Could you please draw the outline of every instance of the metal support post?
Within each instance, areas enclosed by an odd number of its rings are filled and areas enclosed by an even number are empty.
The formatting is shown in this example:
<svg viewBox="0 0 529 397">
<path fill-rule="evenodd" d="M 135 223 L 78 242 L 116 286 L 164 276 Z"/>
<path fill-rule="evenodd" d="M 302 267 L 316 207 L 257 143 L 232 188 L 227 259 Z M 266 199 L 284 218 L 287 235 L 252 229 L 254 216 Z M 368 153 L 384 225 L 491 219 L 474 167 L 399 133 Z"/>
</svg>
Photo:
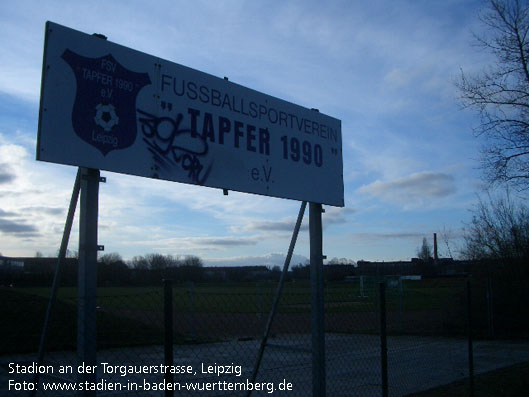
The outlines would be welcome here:
<svg viewBox="0 0 529 397">
<path fill-rule="evenodd" d="M 468 354 L 469 376 L 469 396 L 472 397 L 474 396 L 474 371 L 473 348 L 472 321 L 472 315 L 471 292 L 471 283 L 469 278 L 466 285 L 467 293 L 467 305 L 468 327 Z"/>
<path fill-rule="evenodd" d="M 402 276 L 399 276 L 399 307 L 398 328 L 400 332 L 403 332 L 403 289 L 404 291 Z"/>
<path fill-rule="evenodd" d="M 491 276 L 489 275 L 487 282 L 487 291 L 486 295 L 487 301 L 487 309 L 488 331 L 488 337 L 493 340 L 494 336 L 494 316 L 493 293 L 493 281 Z"/>
<path fill-rule="evenodd" d="M 387 350 L 387 335 L 386 312 L 386 302 L 385 283 L 381 282 L 379 285 L 380 299 L 380 326 L 381 348 L 381 368 L 382 390 L 382 397 L 388 397 L 388 373 Z"/>
<path fill-rule="evenodd" d="M 195 304 L 194 299 L 194 284 L 193 282 L 189 282 L 188 287 L 189 287 L 188 291 L 189 299 L 189 310 L 190 336 L 191 340 L 195 340 L 196 338 L 195 328 L 194 313 L 194 308 Z"/>
<path fill-rule="evenodd" d="M 260 282 L 256 282 L 257 303 L 257 307 L 258 325 L 258 329 L 257 334 L 259 334 L 259 330 L 263 328 L 267 325 L 265 324 L 264 323 L 264 318 L 263 311 L 264 313 L 263 304 L 263 294 L 262 287 Z"/>
<path fill-rule="evenodd" d="M 310 255 L 311 313 L 312 347 L 313 397 L 323 397 L 326 395 L 325 350 L 325 334 L 324 311 L 323 257 L 322 246 L 322 204 L 310 203 L 309 208 Z"/>
<path fill-rule="evenodd" d="M 163 279 L 164 289 L 164 364 L 170 367 L 174 365 L 173 346 L 173 311 L 172 288 L 172 280 Z M 174 376 L 170 371 L 166 371 L 165 380 L 167 384 L 172 384 L 174 381 Z M 175 394 L 172 390 L 166 390 L 165 395 L 166 397 L 170 397 Z"/>
<path fill-rule="evenodd" d="M 362 298 L 366 297 L 364 293 L 364 276 L 362 276 L 364 275 L 360 276 L 360 290 L 361 292 L 360 297 Z"/>
<path fill-rule="evenodd" d="M 98 236 L 98 199 L 100 176 L 99 170 L 82 168 L 81 175 L 80 223 L 79 234 L 79 257 L 78 280 L 78 320 L 77 343 L 78 365 L 91 366 L 96 366 L 96 315 L 97 293 L 97 270 Z M 85 371 L 78 375 L 79 382 L 96 382 L 96 373 L 89 373 Z M 96 392 L 84 391 L 83 396 L 95 396 Z"/>
</svg>

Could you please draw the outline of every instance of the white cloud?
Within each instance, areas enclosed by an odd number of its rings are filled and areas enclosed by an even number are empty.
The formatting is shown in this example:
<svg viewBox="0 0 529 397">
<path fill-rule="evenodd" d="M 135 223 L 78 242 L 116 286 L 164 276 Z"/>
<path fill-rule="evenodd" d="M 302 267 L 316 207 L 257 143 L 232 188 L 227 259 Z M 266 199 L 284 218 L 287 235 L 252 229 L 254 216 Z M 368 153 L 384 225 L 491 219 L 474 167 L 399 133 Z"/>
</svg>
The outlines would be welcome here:
<svg viewBox="0 0 529 397">
<path fill-rule="evenodd" d="M 245 226 L 241 232 L 245 230 L 252 232 L 279 232 L 292 233 L 296 222 L 296 218 L 287 218 L 278 221 L 254 220 L 250 222 Z M 308 225 L 301 225 L 301 230 L 308 230 Z M 237 231 L 237 228 L 233 229 Z"/>
<path fill-rule="evenodd" d="M 52 253 L 58 249 L 65 220 L 64 214 L 70 198 L 74 177 L 68 185 L 66 182 L 71 168 L 61 170 L 56 166 L 36 162 L 29 153 L 27 147 L 14 142 L 0 132 L 0 157 L 3 161 L 0 170 L 0 174 L 8 176 L 5 183 L 0 183 L 0 203 L 4 216 L 0 213 L 1 223 L 0 232 L 2 243 L 1 251 L 6 255 L 30 255 L 37 250 Z M 9 219 L 5 216 L 6 212 L 10 214 Z M 54 168 L 56 172 L 49 172 Z"/>
<path fill-rule="evenodd" d="M 184 237 L 180 238 L 171 238 L 154 241 L 147 239 L 140 244 L 146 245 L 155 245 L 164 250 L 173 250 L 178 246 L 179 251 L 208 250 L 222 250 L 229 247 L 252 246 L 257 244 L 258 240 L 252 237 Z"/>
<path fill-rule="evenodd" d="M 354 241 L 360 241 L 373 243 L 373 242 L 378 240 L 382 241 L 393 240 L 410 240 L 417 241 L 424 237 L 425 233 L 419 232 L 404 232 L 394 231 L 396 232 L 378 233 L 373 233 L 365 232 L 353 233 L 349 234 Z"/>
<path fill-rule="evenodd" d="M 0 185 L 2 184 L 6 184 L 13 181 L 16 177 L 16 175 L 12 170 L 10 164 L 7 162 L 3 162 L 1 163 L 0 164 Z"/>
<path fill-rule="evenodd" d="M 260 256 L 243 256 L 224 258 L 211 258 L 204 261 L 206 266 L 264 266 L 271 267 L 278 266 L 283 267 L 286 256 L 285 254 L 270 253 L 272 254 Z M 291 259 L 290 267 L 300 264 L 305 264 L 309 258 L 301 255 L 294 254 Z"/>
<path fill-rule="evenodd" d="M 279 236 L 288 236 L 292 234 L 296 223 L 297 217 L 287 217 L 277 221 L 273 221 L 260 219 L 251 219 L 247 221 L 247 223 L 241 226 L 232 227 L 232 231 L 239 233 L 258 233 L 264 237 Z M 327 207 L 323 216 L 323 227 L 326 228 L 331 225 L 340 224 L 344 224 L 348 222 L 347 215 L 355 212 L 354 210 L 349 208 Z M 308 205 L 299 231 L 309 231 L 309 223 L 308 221 L 309 211 Z"/>
<path fill-rule="evenodd" d="M 386 201 L 392 202 L 404 205 L 427 205 L 428 201 L 446 197 L 454 194 L 456 190 L 453 177 L 447 174 L 430 172 L 420 172 L 403 177 L 387 181 L 382 181 L 378 180 L 372 183 L 363 186 L 358 189 L 359 193 L 366 194 L 380 198 Z"/>
</svg>

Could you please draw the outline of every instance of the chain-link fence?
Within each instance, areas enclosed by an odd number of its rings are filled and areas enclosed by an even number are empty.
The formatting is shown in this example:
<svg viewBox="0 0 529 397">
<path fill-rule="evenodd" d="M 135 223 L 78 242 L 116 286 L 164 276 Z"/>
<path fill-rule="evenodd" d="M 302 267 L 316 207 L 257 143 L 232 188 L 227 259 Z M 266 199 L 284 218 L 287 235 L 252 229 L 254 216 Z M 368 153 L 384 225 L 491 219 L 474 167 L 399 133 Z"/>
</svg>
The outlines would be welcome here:
<svg viewBox="0 0 529 397">
<path fill-rule="evenodd" d="M 99 288 L 97 302 L 97 368 L 84 365 L 77 349 L 77 300 L 75 288 L 61 288 L 50 324 L 42 366 L 36 366 L 41 329 L 46 311 L 48 289 L 0 287 L 0 395 L 31 395 L 34 381 L 38 376 L 37 396 L 76 395 L 72 388 L 92 388 L 93 395 L 172 395 L 171 387 L 176 389 L 173 395 L 247 395 L 250 389 L 253 395 L 283 394 L 305 396 L 312 394 L 312 351 L 310 285 L 308 281 L 286 282 L 255 381 L 251 381 L 261 341 L 277 287 L 277 283 L 172 283 L 170 302 L 163 287 L 145 287 Z M 325 285 L 325 354 L 326 388 L 328 396 L 405 395 L 470 377 L 472 371 L 478 373 L 529 360 L 528 328 L 526 306 L 527 282 L 517 285 L 500 278 L 477 278 L 471 280 L 470 296 L 466 278 L 413 279 L 396 277 L 358 277 Z M 166 333 L 168 322 L 173 326 L 168 340 Z M 95 380 L 83 385 L 80 380 Z"/>
</svg>

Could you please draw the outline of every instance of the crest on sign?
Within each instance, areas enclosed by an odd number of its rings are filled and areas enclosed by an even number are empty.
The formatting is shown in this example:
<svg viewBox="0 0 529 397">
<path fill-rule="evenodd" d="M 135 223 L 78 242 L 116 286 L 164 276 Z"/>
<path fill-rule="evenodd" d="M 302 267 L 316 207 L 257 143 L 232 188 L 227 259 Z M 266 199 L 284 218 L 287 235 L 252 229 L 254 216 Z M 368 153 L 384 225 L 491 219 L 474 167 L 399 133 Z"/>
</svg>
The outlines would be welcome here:
<svg viewBox="0 0 529 397">
<path fill-rule="evenodd" d="M 71 119 L 74 131 L 82 140 L 98 149 L 105 156 L 112 150 L 124 149 L 130 146 L 135 142 L 137 134 L 136 109 L 136 98 L 141 89 L 151 83 L 148 73 L 138 73 L 124 67 L 110 54 L 102 57 L 92 58 L 82 56 L 66 48 L 61 58 L 70 66 L 76 78 L 76 95 L 73 107 Z"/>
</svg>

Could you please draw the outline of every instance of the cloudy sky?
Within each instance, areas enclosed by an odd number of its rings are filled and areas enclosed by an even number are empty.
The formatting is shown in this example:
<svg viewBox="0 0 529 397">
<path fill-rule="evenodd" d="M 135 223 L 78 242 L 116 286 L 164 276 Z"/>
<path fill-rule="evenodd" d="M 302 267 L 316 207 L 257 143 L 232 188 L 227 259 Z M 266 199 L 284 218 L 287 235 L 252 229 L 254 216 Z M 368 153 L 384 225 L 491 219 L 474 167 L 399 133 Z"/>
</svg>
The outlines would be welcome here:
<svg viewBox="0 0 529 397">
<path fill-rule="evenodd" d="M 470 219 L 470 210 L 482 188 L 478 160 L 480 143 L 471 133 L 477 116 L 460 108 L 454 83 L 462 69 L 468 74 L 480 70 L 492 60 L 473 45 L 472 33 L 482 30 L 477 15 L 483 2 L 452 0 L 434 1 L 200 1 L 32 1 L 3 1 L 0 13 L 0 252 L 7 256 L 33 256 L 37 250 L 50 256 L 58 250 L 76 170 L 73 166 L 36 162 L 35 155 L 45 23 L 46 19 L 88 33 L 103 33 L 113 42 L 220 77 L 228 76 L 230 81 L 333 116 L 342 121 L 345 208 L 327 207 L 324 216 L 324 255 L 355 260 L 408 260 L 415 255 L 423 237 L 431 238 L 433 233 L 448 234 L 453 255 L 456 251 L 463 223 Z M 125 258 L 153 252 L 177 255 L 198 255 L 208 264 L 280 264 L 287 249 L 300 202 L 234 192 L 225 197 L 221 190 L 104 172 L 108 182 L 100 187 L 99 241 L 107 252 L 118 252 Z M 302 230 L 293 262 L 303 262 L 309 251 L 307 221 Z M 77 220 L 69 248 L 77 251 Z M 440 254 L 449 255 L 441 239 Z"/>
</svg>

